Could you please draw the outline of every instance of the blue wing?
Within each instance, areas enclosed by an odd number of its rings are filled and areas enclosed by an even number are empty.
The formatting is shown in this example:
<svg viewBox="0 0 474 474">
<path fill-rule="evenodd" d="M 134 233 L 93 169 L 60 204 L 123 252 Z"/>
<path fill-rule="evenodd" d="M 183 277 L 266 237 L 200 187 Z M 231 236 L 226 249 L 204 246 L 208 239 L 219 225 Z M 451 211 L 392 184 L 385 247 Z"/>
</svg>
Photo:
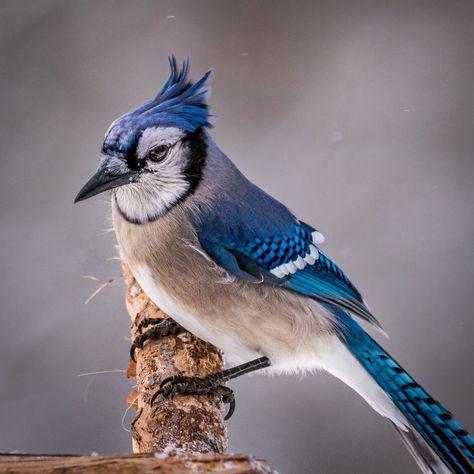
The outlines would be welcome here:
<svg viewBox="0 0 474 474">
<path fill-rule="evenodd" d="M 202 246 L 215 262 L 231 274 L 246 280 L 281 286 L 324 302 L 336 305 L 364 319 L 379 328 L 379 324 L 365 304 L 359 292 L 347 277 L 320 249 L 318 245 L 323 240 L 321 234 L 313 228 L 301 222 L 295 220 L 285 226 L 280 226 L 273 234 L 263 227 L 262 232 L 266 237 L 258 237 L 254 235 L 250 238 L 245 238 L 246 232 L 233 232 L 233 239 L 217 239 L 208 232 L 198 232 L 198 237 Z"/>
</svg>

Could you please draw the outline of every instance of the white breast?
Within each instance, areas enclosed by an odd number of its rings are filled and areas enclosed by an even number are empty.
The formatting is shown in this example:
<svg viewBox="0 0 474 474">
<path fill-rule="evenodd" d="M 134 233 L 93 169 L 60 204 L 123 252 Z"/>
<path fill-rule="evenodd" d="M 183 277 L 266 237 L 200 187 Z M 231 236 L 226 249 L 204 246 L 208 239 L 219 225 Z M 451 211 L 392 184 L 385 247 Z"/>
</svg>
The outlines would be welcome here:
<svg viewBox="0 0 474 474">
<path fill-rule="evenodd" d="M 161 287 L 152 276 L 150 269 L 146 266 L 139 266 L 133 269 L 133 273 L 136 279 L 142 288 L 154 303 L 168 315 L 186 329 L 196 336 L 214 345 L 223 351 L 227 359 L 235 364 L 242 363 L 258 358 L 262 355 L 257 353 L 244 345 L 226 332 L 226 328 L 222 328 L 201 317 L 190 308 L 185 307 L 171 295 Z"/>
</svg>

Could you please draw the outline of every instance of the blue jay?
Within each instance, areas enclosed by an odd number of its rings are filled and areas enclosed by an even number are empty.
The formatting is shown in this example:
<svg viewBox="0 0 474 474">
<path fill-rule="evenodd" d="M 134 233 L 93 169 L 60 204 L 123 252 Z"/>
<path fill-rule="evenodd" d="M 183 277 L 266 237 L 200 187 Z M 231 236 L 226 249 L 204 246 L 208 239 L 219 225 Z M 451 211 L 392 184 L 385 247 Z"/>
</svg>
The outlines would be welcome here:
<svg viewBox="0 0 474 474">
<path fill-rule="evenodd" d="M 474 472 L 474 439 L 439 402 L 435 401 L 357 322 L 357 317 L 381 329 L 353 282 L 320 250 L 324 237 L 317 229 L 300 220 L 282 204 L 246 179 L 214 142 L 208 132 L 210 115 L 206 100 L 208 72 L 194 84 L 188 78 L 189 60 L 180 68 L 171 55 L 169 77 L 155 98 L 126 113 L 113 122 L 106 133 L 98 171 L 79 192 L 76 202 L 112 189 L 112 209 L 115 231 L 121 251 L 136 279 L 150 298 L 172 318 L 164 321 L 145 321 L 144 326 L 157 323 L 136 339 L 132 352 L 142 347 L 147 338 L 164 336 L 182 327 L 221 349 L 234 367 L 203 378 L 176 376 L 165 379 L 152 399 L 177 393 L 200 394 L 216 390 L 233 406 L 232 391 L 222 384 L 237 376 L 259 369 L 270 374 L 325 370 L 344 382 L 362 396 L 376 412 L 389 419 L 424 473 Z"/>
</svg>

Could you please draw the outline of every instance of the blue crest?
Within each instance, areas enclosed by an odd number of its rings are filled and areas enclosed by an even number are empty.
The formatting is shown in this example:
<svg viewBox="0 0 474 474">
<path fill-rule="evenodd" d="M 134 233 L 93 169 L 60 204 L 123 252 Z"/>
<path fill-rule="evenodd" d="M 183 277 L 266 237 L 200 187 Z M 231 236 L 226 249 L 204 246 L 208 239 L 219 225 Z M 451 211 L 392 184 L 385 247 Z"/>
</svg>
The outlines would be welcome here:
<svg viewBox="0 0 474 474">
<path fill-rule="evenodd" d="M 104 141 L 103 153 L 114 154 L 123 156 L 133 154 L 142 132 L 149 127 L 158 126 L 178 127 L 188 132 L 193 132 L 200 127 L 211 127 L 209 120 L 209 110 L 205 99 L 208 92 L 206 85 L 212 71 L 206 72 L 202 78 L 192 84 L 188 77 L 190 61 L 186 58 L 180 70 L 175 57 L 169 55 L 170 75 L 161 88 L 156 97 L 135 108 L 118 118 L 112 125 Z"/>
</svg>

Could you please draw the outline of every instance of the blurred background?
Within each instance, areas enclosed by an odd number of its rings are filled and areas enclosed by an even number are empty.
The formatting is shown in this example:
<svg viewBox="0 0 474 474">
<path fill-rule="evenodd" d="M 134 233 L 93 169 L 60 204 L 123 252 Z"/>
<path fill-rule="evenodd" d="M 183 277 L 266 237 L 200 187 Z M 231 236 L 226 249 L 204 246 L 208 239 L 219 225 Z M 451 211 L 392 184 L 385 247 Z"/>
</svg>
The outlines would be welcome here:
<svg viewBox="0 0 474 474">
<path fill-rule="evenodd" d="M 168 75 L 167 54 L 191 55 L 193 78 L 213 67 L 211 106 L 219 118 L 212 133 L 218 143 L 248 177 L 276 196 L 326 235 L 325 249 L 358 285 L 391 338 L 381 342 L 431 393 L 453 411 L 468 430 L 474 431 L 474 363 L 472 300 L 474 277 L 473 231 L 474 67 L 474 4 L 472 0 L 218 1 L 18 1 L 0 0 L 1 129 L 0 140 L 1 329 L 0 334 L 0 451 L 18 450 L 39 453 L 110 453 L 130 451 L 129 414 L 125 415 L 125 399 L 134 382 L 124 378 L 129 346 L 129 319 L 124 306 L 121 282 L 105 289 L 88 304 L 83 304 L 100 283 L 83 277 L 89 275 L 104 280 L 121 273 L 115 250 L 107 195 L 73 206 L 73 197 L 96 168 L 104 131 L 117 116 L 154 95 Z M 359 473 L 414 473 L 418 470 L 387 421 L 376 415 L 362 399 L 335 379 L 323 375 L 266 379 L 257 375 L 232 382 L 238 401 L 237 412 L 229 422 L 230 449 L 267 459 L 272 467 L 285 474 L 354 472 Z M 93 377 L 78 375 L 97 371 L 113 371 Z"/>
</svg>

